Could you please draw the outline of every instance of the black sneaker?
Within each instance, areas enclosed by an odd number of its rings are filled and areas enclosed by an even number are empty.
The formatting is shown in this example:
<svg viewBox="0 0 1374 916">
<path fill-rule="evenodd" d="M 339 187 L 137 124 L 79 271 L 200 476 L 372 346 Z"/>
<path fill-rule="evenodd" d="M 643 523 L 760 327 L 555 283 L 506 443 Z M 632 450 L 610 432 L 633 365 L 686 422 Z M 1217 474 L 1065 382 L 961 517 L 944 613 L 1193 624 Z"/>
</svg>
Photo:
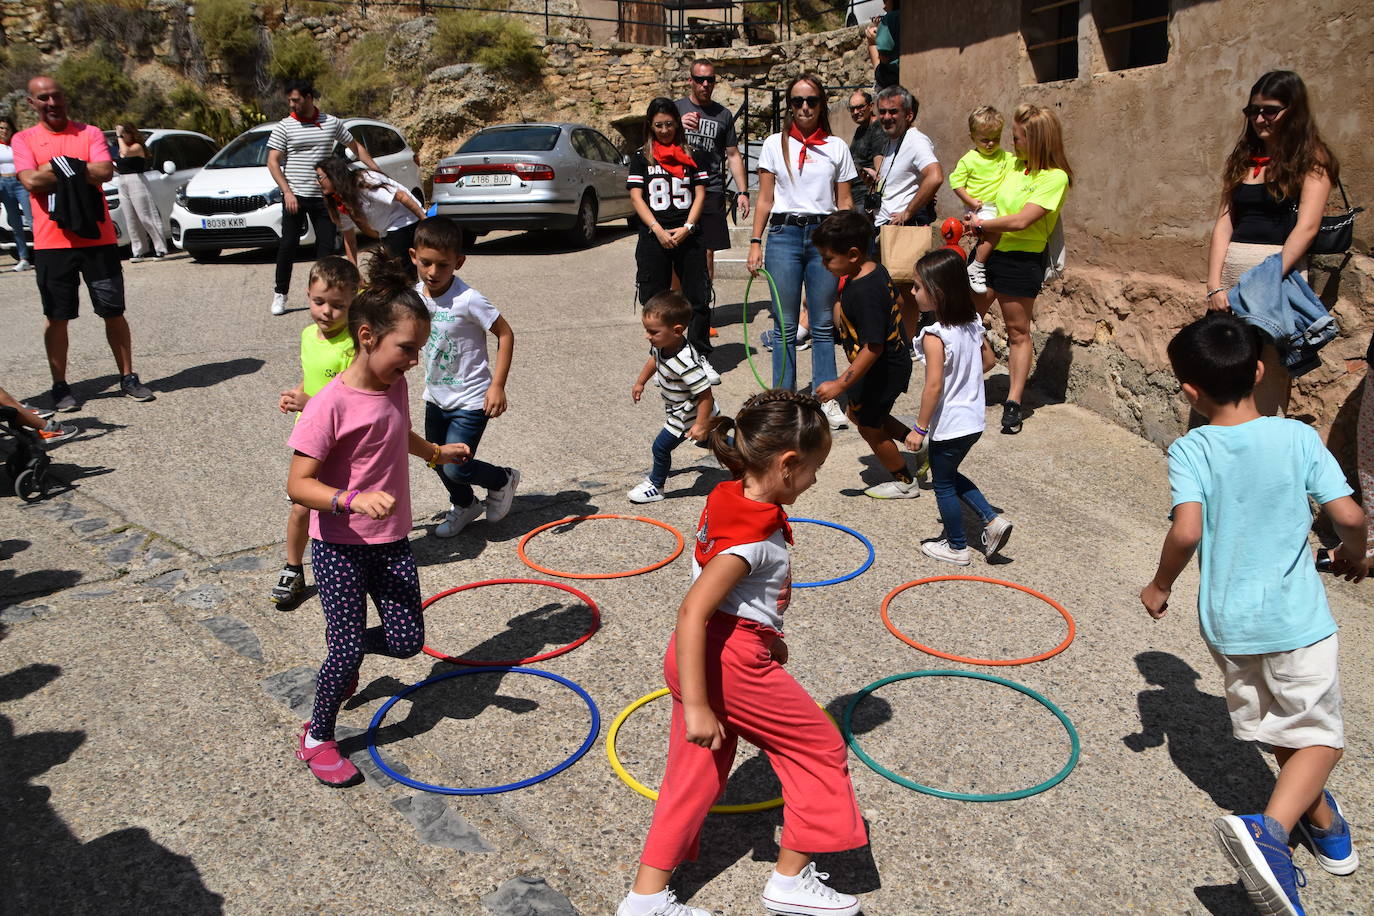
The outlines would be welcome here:
<svg viewBox="0 0 1374 916">
<path fill-rule="evenodd" d="M 75 412 L 78 408 L 78 404 L 69 385 L 64 381 L 54 383 L 51 390 L 50 395 L 54 409 L 61 412 Z"/>
<path fill-rule="evenodd" d="M 1016 401 L 1005 401 L 1001 424 L 1001 433 L 1011 435 L 1017 434 L 1022 431 L 1023 419 L 1021 405 Z"/>
<path fill-rule="evenodd" d="M 154 400 L 155 396 L 140 380 L 136 373 L 130 373 L 122 377 L 120 384 L 121 391 L 127 396 L 137 401 L 146 402 Z"/>
<path fill-rule="evenodd" d="M 299 571 L 283 567 L 277 584 L 270 593 L 271 600 L 279 606 L 288 605 L 300 598 L 305 590 L 305 582 L 303 570 Z"/>
</svg>

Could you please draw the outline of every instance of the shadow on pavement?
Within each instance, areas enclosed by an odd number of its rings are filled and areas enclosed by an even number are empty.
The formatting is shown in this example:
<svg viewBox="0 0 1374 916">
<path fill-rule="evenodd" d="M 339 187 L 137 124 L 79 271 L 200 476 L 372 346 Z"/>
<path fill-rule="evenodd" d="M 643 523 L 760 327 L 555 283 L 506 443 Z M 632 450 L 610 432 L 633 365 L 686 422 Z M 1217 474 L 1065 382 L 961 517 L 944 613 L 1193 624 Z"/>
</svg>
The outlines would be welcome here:
<svg viewBox="0 0 1374 916">
<path fill-rule="evenodd" d="M 0 873 L 5 874 L 4 910 L 16 913 L 99 913 L 115 916 L 144 916 L 148 913 L 171 912 L 193 916 L 223 913 L 223 898 L 207 890 L 190 858 L 174 854 L 153 840 L 145 828 L 129 828 L 112 832 L 82 844 L 50 806 L 51 789 L 29 780 L 69 760 L 86 739 L 83 731 L 47 732 L 16 735 L 11 719 L 0 715 L 0 806 L 7 827 L 0 835 Z M 41 689 L 60 675 L 61 669 L 53 665 L 33 664 L 0 676 L 0 702 L 15 701 Z"/>
<path fill-rule="evenodd" d="M 750 814 L 709 815 L 702 830 L 699 859 L 683 864 L 674 873 L 673 885 L 681 899 L 688 900 L 702 888 L 746 856 L 757 862 L 775 863 L 780 851 L 775 835 L 783 820 L 781 807 Z M 817 867 L 831 876 L 828 884 L 844 893 L 861 894 L 877 890 L 881 884 L 870 846 L 854 850 L 817 855 Z M 778 797 L 782 789 L 763 751 L 738 766 L 731 776 L 723 799 L 724 803 L 739 803 Z M 864 734 L 891 719 L 891 705 L 881 697 L 869 695 L 856 710 L 852 726 L 855 734 Z M 836 698 L 824 707 L 838 724 L 853 695 L 847 694 Z M 768 876 L 768 870 L 759 870 L 758 883 L 761 889 Z"/>
<path fill-rule="evenodd" d="M 1238 882 L 1232 885 L 1204 886 L 1195 887 L 1194 892 L 1200 902 L 1212 916 L 1252 916 L 1256 911 L 1243 886 Z"/>
<path fill-rule="evenodd" d="M 158 393 L 167 393 L 190 388 L 206 388 L 237 377 L 248 375 L 258 372 L 265 364 L 265 360 L 253 358 L 239 358 L 185 369 L 164 378 L 148 381 L 148 387 Z"/>
<path fill-rule="evenodd" d="M 425 524 L 426 535 L 412 540 L 412 549 L 418 566 L 422 567 L 475 559 L 483 554 L 489 545 L 517 540 L 539 526 L 566 518 L 600 513 L 600 509 L 589 501 L 590 495 L 586 490 L 564 490 L 554 494 L 516 495 L 510 514 L 499 522 L 491 523 L 480 517 L 454 538 L 440 538 L 433 534 L 433 524 Z M 432 519 L 435 524 L 443 517 L 438 512 Z M 463 583 L 453 582 L 444 587 L 450 587 Z"/>
<path fill-rule="evenodd" d="M 475 255 L 509 255 L 558 254 L 588 251 L 613 243 L 636 232 L 623 226 L 610 226 L 603 224 L 598 228 L 595 241 L 589 246 L 572 245 L 558 232 L 537 230 L 502 236 L 481 241 L 468 247 L 466 254 Z"/>
<path fill-rule="evenodd" d="M 11 568 L 0 568 L 0 612 L 20 600 L 36 599 L 68 588 L 80 581 L 82 574 L 79 570 L 44 569 L 19 575 Z M 0 542 L 0 560 L 6 560 L 31 546 L 31 542 L 20 539 L 7 539 Z"/>
</svg>

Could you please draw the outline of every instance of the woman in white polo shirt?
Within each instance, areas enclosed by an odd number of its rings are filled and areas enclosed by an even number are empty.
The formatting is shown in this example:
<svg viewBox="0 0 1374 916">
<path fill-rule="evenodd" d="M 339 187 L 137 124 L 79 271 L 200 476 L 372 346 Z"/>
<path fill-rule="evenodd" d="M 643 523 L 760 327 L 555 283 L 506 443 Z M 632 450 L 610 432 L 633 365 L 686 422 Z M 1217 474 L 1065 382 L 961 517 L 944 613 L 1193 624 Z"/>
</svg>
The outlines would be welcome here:
<svg viewBox="0 0 1374 916">
<path fill-rule="evenodd" d="M 773 350 L 773 387 L 796 389 L 796 332 L 804 284 L 812 338 L 812 389 L 836 378 L 833 313 L 838 281 L 826 268 L 810 238 L 816 227 L 830 213 L 851 207 L 850 182 L 857 174 L 846 142 L 831 135 L 826 91 L 819 77 L 806 73 L 791 81 L 784 98 L 788 108 L 782 131 L 765 139 L 758 165 L 759 194 L 747 264 L 754 275 L 762 265 L 774 279 L 786 328 Z M 841 408 L 834 400 L 825 404 L 826 417 L 834 430 L 848 426 Z M 767 230 L 767 251 L 762 247 L 765 226 Z"/>
<path fill-rule="evenodd" d="M 315 168 L 317 180 L 322 191 L 331 220 L 344 233 L 345 253 L 350 260 L 357 264 L 356 231 L 381 241 L 392 254 L 408 261 L 416 226 L 424 216 L 423 208 L 403 186 L 380 171 L 354 168 L 346 158 L 338 156 L 324 158 Z"/>
</svg>

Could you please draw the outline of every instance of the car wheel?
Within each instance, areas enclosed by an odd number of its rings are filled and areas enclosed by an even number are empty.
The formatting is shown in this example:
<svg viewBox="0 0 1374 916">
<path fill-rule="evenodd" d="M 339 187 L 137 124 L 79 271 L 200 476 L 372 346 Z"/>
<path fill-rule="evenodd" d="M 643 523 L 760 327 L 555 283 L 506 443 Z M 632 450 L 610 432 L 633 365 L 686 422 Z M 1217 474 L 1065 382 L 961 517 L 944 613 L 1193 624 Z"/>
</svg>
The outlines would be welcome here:
<svg viewBox="0 0 1374 916">
<path fill-rule="evenodd" d="M 580 203 L 575 224 L 569 231 L 569 240 L 578 247 L 589 247 L 595 242 L 597 223 L 597 202 L 593 192 L 587 190 Z"/>
<path fill-rule="evenodd" d="M 216 248 L 202 248 L 197 247 L 184 249 L 194 262 L 201 263 L 208 263 L 216 261 L 219 257 L 222 249 Z"/>
</svg>

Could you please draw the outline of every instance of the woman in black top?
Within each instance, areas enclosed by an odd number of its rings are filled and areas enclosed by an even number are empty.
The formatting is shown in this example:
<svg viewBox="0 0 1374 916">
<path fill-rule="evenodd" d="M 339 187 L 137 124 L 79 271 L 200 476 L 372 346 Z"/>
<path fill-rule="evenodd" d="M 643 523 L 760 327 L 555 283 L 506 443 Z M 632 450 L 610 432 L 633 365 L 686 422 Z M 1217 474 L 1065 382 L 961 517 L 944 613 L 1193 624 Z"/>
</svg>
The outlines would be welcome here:
<svg viewBox="0 0 1374 916">
<path fill-rule="evenodd" d="M 1337 158 L 1322 140 L 1308 103 L 1306 88 L 1299 75 L 1289 71 L 1272 71 L 1263 75 L 1251 88 L 1242 135 L 1228 157 L 1223 176 L 1222 204 L 1211 236 L 1207 276 L 1207 302 L 1210 310 L 1228 309 L 1227 294 L 1243 273 L 1280 251 L 1284 275 L 1295 269 L 1306 269 L 1306 253 L 1316 235 L 1327 200 L 1339 170 Z M 1286 413 L 1291 383 L 1272 342 L 1266 341 L 1262 353 L 1265 375 L 1255 390 L 1257 405 L 1263 415 Z"/>
<path fill-rule="evenodd" d="M 680 279 L 683 294 L 692 306 L 692 318 L 687 333 L 688 340 L 701 356 L 710 352 L 709 282 L 706 265 L 706 250 L 696 229 L 705 200 L 707 176 L 687 150 L 680 114 L 674 101 L 661 97 L 650 102 L 645 119 L 645 145 L 631 154 L 627 185 L 641 228 L 636 250 L 636 286 L 641 306 L 656 294 L 670 288 L 674 271 Z"/>
<path fill-rule="evenodd" d="M 133 124 L 123 124 L 115 127 L 119 154 L 115 159 L 120 202 L 126 213 L 126 221 L 132 252 L 131 263 L 143 260 L 147 249 L 145 236 L 152 239 L 156 258 L 163 258 L 167 253 L 167 245 L 161 216 L 144 173 L 149 169 L 148 152 L 144 144 L 142 132 Z"/>
</svg>

